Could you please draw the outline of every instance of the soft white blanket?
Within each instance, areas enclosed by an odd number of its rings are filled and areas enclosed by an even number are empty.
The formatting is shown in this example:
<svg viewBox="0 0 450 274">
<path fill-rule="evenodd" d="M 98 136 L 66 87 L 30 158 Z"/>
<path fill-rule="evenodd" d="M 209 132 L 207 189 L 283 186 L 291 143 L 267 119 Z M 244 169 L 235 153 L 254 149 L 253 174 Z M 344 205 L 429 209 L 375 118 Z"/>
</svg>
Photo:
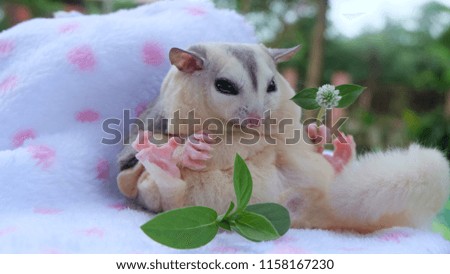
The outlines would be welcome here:
<svg viewBox="0 0 450 274">
<path fill-rule="evenodd" d="M 114 160 L 122 145 L 103 145 L 100 140 L 112 137 L 102 131 L 102 122 L 109 118 L 121 118 L 124 109 L 130 109 L 133 116 L 137 116 L 157 94 L 162 80 L 169 67 L 167 52 L 173 46 L 182 48 L 201 41 L 243 42 L 256 42 L 252 28 L 236 12 L 216 9 L 207 1 L 172 1 L 157 3 L 107 15 L 60 14 L 54 19 L 34 19 L 2 32 L 0 38 L 0 253 L 136 253 L 151 252 L 155 253 L 178 252 L 155 243 L 141 232 L 139 227 L 151 218 L 150 214 L 130 208 L 117 189 L 115 179 L 118 171 Z M 222 253 L 303 253 L 307 252 L 350 253 L 382 252 L 395 253 L 439 253 L 450 252 L 450 243 L 434 233 L 404 228 L 393 228 L 365 236 L 316 230 L 292 230 L 280 240 L 266 243 L 252 243 L 233 234 L 221 233 L 210 245 L 191 252 Z"/>
</svg>

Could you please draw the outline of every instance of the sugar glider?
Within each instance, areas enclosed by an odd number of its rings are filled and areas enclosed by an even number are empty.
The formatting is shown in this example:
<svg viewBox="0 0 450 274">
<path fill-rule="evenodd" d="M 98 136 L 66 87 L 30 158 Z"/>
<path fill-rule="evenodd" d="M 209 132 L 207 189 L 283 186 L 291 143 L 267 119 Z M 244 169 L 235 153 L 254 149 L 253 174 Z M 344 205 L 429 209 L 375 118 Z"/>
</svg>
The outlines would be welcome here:
<svg viewBox="0 0 450 274">
<path fill-rule="evenodd" d="M 334 141 L 335 151 L 334 156 L 325 156 L 320 153 L 320 147 L 304 142 L 302 138 L 292 144 L 292 137 L 297 133 L 304 134 L 303 126 L 300 122 L 301 109 L 289 99 L 296 93 L 277 70 L 276 64 L 292 57 L 299 48 L 283 49 L 268 49 L 264 45 L 250 44 L 206 43 L 192 46 L 186 50 L 171 48 L 169 55 L 172 66 L 163 82 L 159 98 L 141 116 L 142 121 L 149 121 L 139 136 L 137 131 L 129 138 L 137 140 L 133 146 L 127 145 L 119 155 L 120 170 L 117 180 L 120 191 L 127 197 L 135 199 L 150 211 L 159 212 L 189 205 L 201 205 L 214 208 L 219 212 L 224 212 L 234 196 L 233 183 L 233 163 L 236 152 L 244 158 L 252 174 L 254 186 L 250 203 L 275 202 L 285 205 L 290 212 L 293 227 L 304 228 L 347 229 L 363 232 L 369 232 L 386 227 L 399 226 L 423 227 L 429 225 L 430 221 L 442 207 L 449 196 L 450 183 L 449 164 L 442 154 L 436 150 L 413 145 L 409 149 L 372 153 L 358 158 L 354 158 L 354 144 L 351 136 L 345 136 L 345 142 Z M 174 127 L 175 121 L 188 117 L 191 111 L 201 122 L 189 127 Z M 323 136 L 323 128 L 319 130 L 309 128 L 310 137 Z M 211 135 L 212 124 L 225 126 Z M 140 151 L 137 158 L 147 159 L 145 166 L 136 159 L 136 150 Z M 164 140 L 164 144 L 153 144 L 149 139 Z M 266 121 L 271 119 L 277 123 L 267 125 Z M 185 142 L 179 142 L 179 137 L 184 138 Z"/>
</svg>

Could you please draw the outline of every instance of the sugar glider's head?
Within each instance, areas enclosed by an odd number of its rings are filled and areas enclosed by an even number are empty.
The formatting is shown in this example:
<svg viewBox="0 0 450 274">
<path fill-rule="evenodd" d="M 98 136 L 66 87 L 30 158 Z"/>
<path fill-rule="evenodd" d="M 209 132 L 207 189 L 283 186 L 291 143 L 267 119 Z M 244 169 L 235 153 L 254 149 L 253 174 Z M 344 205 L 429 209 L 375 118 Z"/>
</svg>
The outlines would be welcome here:
<svg viewBox="0 0 450 274">
<path fill-rule="evenodd" d="M 294 91 L 290 88 L 288 83 L 277 71 L 276 64 L 289 59 L 299 50 L 299 46 L 287 49 L 268 49 L 263 45 L 251 44 L 204 43 L 192 46 L 185 50 L 177 48 L 171 48 L 169 56 L 173 66 L 166 79 L 161 92 L 163 96 L 177 101 L 172 110 L 187 108 L 195 109 L 197 117 L 202 118 L 214 117 L 224 121 L 237 120 L 247 126 L 255 126 L 268 114 L 267 110 L 275 111 L 279 108 L 294 95 Z M 171 95 L 163 93 L 173 93 Z"/>
</svg>

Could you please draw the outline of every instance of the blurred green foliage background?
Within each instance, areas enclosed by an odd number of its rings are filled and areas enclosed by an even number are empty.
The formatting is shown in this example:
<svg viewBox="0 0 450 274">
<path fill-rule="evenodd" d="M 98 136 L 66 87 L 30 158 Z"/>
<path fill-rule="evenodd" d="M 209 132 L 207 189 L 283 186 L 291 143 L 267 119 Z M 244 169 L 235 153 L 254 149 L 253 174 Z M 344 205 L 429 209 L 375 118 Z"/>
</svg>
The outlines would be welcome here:
<svg viewBox="0 0 450 274">
<path fill-rule="evenodd" d="M 345 131 L 354 135 L 360 153 L 394 147 L 404 147 L 413 142 L 440 149 L 450 161 L 450 7 L 438 2 L 430 1 L 421 7 L 420 12 L 414 16 L 415 27 L 407 26 L 400 20 L 388 19 L 383 29 L 365 31 L 355 37 L 349 38 L 333 30 L 327 15 L 330 5 L 329 0 L 213 0 L 218 7 L 233 9 L 244 15 L 254 25 L 258 35 L 265 44 L 274 47 L 290 47 L 302 43 L 302 51 L 292 60 L 279 67 L 297 90 L 326 83 L 340 84 L 350 82 L 362 85 L 368 88 L 358 102 L 340 114 L 351 117 L 345 126 Z M 86 13 L 105 13 L 155 1 L 149 0 L 1 0 L 0 4 L 0 31 L 32 17 L 51 17 L 53 12 L 60 10 L 76 10 Z M 433 228 L 450 240 L 450 199 L 445 208 L 434 221 Z M 305 113 L 306 118 L 313 113 Z"/>
</svg>

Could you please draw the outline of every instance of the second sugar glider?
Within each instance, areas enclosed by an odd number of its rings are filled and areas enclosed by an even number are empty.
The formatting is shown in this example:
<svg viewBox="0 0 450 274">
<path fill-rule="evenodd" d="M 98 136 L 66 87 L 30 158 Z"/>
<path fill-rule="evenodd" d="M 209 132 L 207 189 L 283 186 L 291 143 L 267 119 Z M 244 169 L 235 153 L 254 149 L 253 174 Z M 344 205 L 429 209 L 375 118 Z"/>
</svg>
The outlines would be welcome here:
<svg viewBox="0 0 450 274">
<path fill-rule="evenodd" d="M 427 225 L 448 198 L 450 185 L 448 161 L 438 151 L 413 145 L 408 149 L 368 154 L 355 160 L 353 139 L 348 135 L 343 142 L 334 141 L 335 151 L 333 156 L 325 156 L 317 152 L 317 147 L 300 138 L 292 145 L 290 141 L 297 133 L 304 134 L 300 120 L 302 110 L 290 100 L 296 93 L 277 70 L 276 64 L 289 59 L 298 51 L 299 47 L 287 49 L 268 49 L 264 45 L 250 44 L 206 43 L 192 46 L 186 50 L 171 48 L 169 55 L 172 66 L 163 82 L 159 97 L 140 118 L 148 122 L 139 136 L 137 131 L 129 138 L 136 139 L 134 146 L 127 145 L 118 157 L 122 169 L 117 178 L 119 188 L 126 197 L 135 199 L 150 211 L 159 212 L 190 205 L 201 205 L 214 208 L 220 213 L 225 212 L 230 201 L 234 199 L 233 176 L 233 159 L 238 152 L 245 160 L 253 177 L 253 194 L 250 203 L 275 202 L 287 207 L 291 215 L 292 227 L 334 229 L 349 229 L 362 232 L 368 232 L 387 227 L 398 226 L 422 227 Z M 193 114 L 200 121 L 187 126 L 176 127 L 177 121 Z M 223 129 L 211 134 L 212 123 Z M 164 144 L 155 144 L 150 140 L 164 140 Z M 136 150 L 140 151 L 137 157 L 144 161 L 145 166 L 136 159 Z M 311 130 L 309 135 L 324 135 Z M 179 142 L 179 137 L 184 138 L 185 142 Z"/>
</svg>

